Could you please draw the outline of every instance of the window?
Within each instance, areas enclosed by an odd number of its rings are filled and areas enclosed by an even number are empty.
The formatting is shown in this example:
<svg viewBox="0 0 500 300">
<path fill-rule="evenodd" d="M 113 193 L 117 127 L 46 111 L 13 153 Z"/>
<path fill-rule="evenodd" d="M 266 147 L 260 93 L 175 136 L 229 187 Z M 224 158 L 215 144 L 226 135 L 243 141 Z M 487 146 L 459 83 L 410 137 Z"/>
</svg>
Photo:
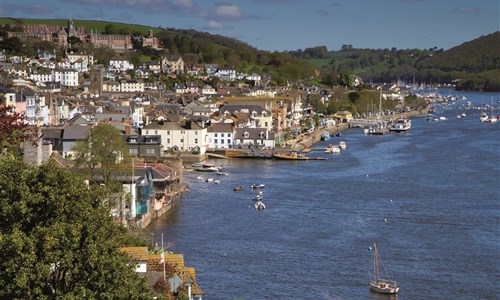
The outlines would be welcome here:
<svg viewBox="0 0 500 300">
<path fill-rule="evenodd" d="M 265 126 L 263 126 L 267 128 L 268 126 L 268 122 L 265 122 Z"/>
<path fill-rule="evenodd" d="M 135 155 L 133 154 L 138 154 L 138 152 L 139 154 L 138 149 L 134 148 L 130 148 L 129 151 L 130 154 Z"/>
<path fill-rule="evenodd" d="M 227 144 L 231 144 L 231 139 L 227 139 Z"/>
<path fill-rule="evenodd" d="M 147 154 L 156 154 L 156 149 L 154 148 L 147 148 Z"/>
<path fill-rule="evenodd" d="M 137 143 L 137 139 L 133 138 L 132 137 L 129 141 L 129 143 Z"/>
<path fill-rule="evenodd" d="M 146 135 L 149 134 L 149 130 L 146 130 Z"/>
<path fill-rule="evenodd" d="M 215 132 L 214 137 L 218 137 L 218 133 L 216 133 Z"/>
<path fill-rule="evenodd" d="M 228 133 L 227 136 L 228 137 L 230 138 L 231 137 L 231 133 Z"/>
<path fill-rule="evenodd" d="M 224 133 L 221 133 L 221 137 L 224 137 Z"/>
<path fill-rule="evenodd" d="M 244 132 L 243 136 L 245 137 L 243 138 L 249 138 L 249 133 L 248 132 Z"/>
<path fill-rule="evenodd" d="M 221 144 L 224 144 L 224 139 L 221 139 Z"/>
<path fill-rule="evenodd" d="M 198 131 L 195 131 L 195 135 L 197 136 L 198 135 Z"/>
<path fill-rule="evenodd" d="M 170 135 L 170 130 L 167 130 L 167 135 Z"/>
<path fill-rule="evenodd" d="M 218 144 L 218 139 L 214 139 L 214 144 Z"/>
<path fill-rule="evenodd" d="M 155 132 L 156 136 L 158 133 L 158 131 L 156 129 Z"/>
<path fill-rule="evenodd" d="M 194 143 L 197 144 L 198 143 L 198 139 L 196 138 L 195 137 Z"/>
<path fill-rule="evenodd" d="M 168 138 L 167 140 L 167 144 L 170 144 L 170 139 Z"/>
<path fill-rule="evenodd" d="M 183 143 L 184 141 L 183 137 L 182 139 L 181 137 L 180 142 Z"/>
</svg>

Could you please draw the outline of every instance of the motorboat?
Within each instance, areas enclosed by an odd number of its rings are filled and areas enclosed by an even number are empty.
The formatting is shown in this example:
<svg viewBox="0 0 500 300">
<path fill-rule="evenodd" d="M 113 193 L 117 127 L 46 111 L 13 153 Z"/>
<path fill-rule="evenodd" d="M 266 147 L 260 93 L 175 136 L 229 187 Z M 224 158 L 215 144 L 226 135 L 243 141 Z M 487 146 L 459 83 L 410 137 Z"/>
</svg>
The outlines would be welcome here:
<svg viewBox="0 0 500 300">
<path fill-rule="evenodd" d="M 389 129 L 392 132 L 405 132 L 411 129 L 411 120 L 406 118 L 398 118 L 392 123 Z"/>
<path fill-rule="evenodd" d="M 326 141 L 330 140 L 330 133 L 326 131 L 322 133 L 321 136 L 321 140 Z"/>
<path fill-rule="evenodd" d="M 372 278 L 369 283 L 370 289 L 375 292 L 385 294 L 396 294 L 399 290 L 399 286 L 395 281 L 388 279 L 388 276 L 381 259 L 376 246 L 375 241 L 373 244 L 373 248 L 371 248 L 373 252 L 373 271 Z"/>
<path fill-rule="evenodd" d="M 259 184 L 252 184 L 251 187 L 252 189 L 256 189 L 261 188 L 262 190 L 265 186 L 266 185 L 261 183 Z"/>
<path fill-rule="evenodd" d="M 243 186 L 238 186 L 234 188 L 233 187 L 233 191 L 243 191 Z"/>
<path fill-rule="evenodd" d="M 265 204 L 262 201 L 258 200 L 260 201 L 256 201 L 254 205 L 255 209 L 258 210 L 262 210 L 266 208 Z"/>
<path fill-rule="evenodd" d="M 338 146 L 341 150 L 345 150 L 347 146 L 347 145 L 345 141 L 340 141 Z"/>
</svg>

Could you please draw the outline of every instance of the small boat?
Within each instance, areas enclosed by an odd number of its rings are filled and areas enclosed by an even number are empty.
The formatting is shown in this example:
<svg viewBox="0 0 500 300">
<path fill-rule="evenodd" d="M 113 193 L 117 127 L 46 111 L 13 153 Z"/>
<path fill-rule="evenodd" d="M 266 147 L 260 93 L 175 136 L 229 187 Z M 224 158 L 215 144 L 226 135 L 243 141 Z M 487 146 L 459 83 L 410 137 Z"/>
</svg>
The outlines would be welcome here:
<svg viewBox="0 0 500 300">
<path fill-rule="evenodd" d="M 199 168 L 203 167 L 204 163 L 205 162 L 195 162 L 197 163 L 193 163 L 191 166 L 195 168 Z"/>
<path fill-rule="evenodd" d="M 399 287 L 395 281 L 388 279 L 388 277 L 377 249 L 376 244 L 374 241 L 372 250 L 373 252 L 373 271 L 372 278 L 369 283 L 371 290 L 378 293 L 387 294 L 395 294 L 399 291 Z M 382 270 L 386 278 L 382 278 L 381 272 Z"/>
<path fill-rule="evenodd" d="M 216 174 L 218 175 L 227 176 L 230 174 L 227 172 L 217 171 Z"/>
<path fill-rule="evenodd" d="M 220 180 L 214 180 L 213 182 L 216 184 L 220 184 Z"/>
<path fill-rule="evenodd" d="M 323 132 L 321 135 L 321 139 L 322 141 L 326 141 L 330 140 L 330 133 L 328 132 Z"/>
<path fill-rule="evenodd" d="M 260 201 L 256 201 L 254 205 L 255 209 L 258 210 L 262 210 L 266 208 L 265 204 L 262 201 L 258 200 Z"/>
<path fill-rule="evenodd" d="M 263 183 L 259 184 L 252 184 L 251 187 L 252 189 L 263 188 L 265 187 L 265 184 L 261 184 Z"/>
<path fill-rule="evenodd" d="M 342 141 L 340 141 L 338 146 L 341 150 L 345 150 L 347 146 L 346 142 Z"/>
<path fill-rule="evenodd" d="M 214 167 L 199 167 L 201 168 L 197 168 L 194 170 L 201 172 L 218 172 L 219 170 L 218 168 Z"/>
<path fill-rule="evenodd" d="M 273 154 L 273 158 L 277 159 L 286 160 L 309 160 L 309 157 L 305 156 L 304 154 L 295 152 L 296 151 L 291 151 L 291 152 L 286 154 L 282 153 L 281 154 L 277 153 Z"/>
<path fill-rule="evenodd" d="M 341 149 L 340 146 L 336 146 L 336 145 L 331 148 L 331 153 L 333 154 L 337 154 L 341 153 Z"/>
<path fill-rule="evenodd" d="M 392 123 L 389 129 L 392 132 L 405 132 L 411 129 L 411 120 L 410 120 L 406 118 L 399 118 L 393 123 Z"/>
<path fill-rule="evenodd" d="M 243 186 L 238 186 L 234 188 L 233 187 L 233 191 L 243 191 Z"/>
<path fill-rule="evenodd" d="M 208 178 L 204 181 L 207 182 L 213 182 L 214 181 L 213 178 Z"/>
</svg>

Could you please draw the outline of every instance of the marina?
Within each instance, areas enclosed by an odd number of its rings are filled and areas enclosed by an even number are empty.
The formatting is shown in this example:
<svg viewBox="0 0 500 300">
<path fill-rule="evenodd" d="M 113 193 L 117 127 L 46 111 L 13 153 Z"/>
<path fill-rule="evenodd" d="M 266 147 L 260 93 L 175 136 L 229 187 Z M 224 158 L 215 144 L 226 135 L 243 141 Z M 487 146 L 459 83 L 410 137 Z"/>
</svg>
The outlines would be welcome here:
<svg viewBox="0 0 500 300">
<path fill-rule="evenodd" d="M 204 299 L 274 299 L 295 298 L 299 295 L 314 299 L 386 299 L 384 295 L 370 291 L 368 272 L 373 269 L 373 240 L 379 246 L 391 277 L 400 288 L 396 295 L 402 299 L 483 299 L 499 294 L 500 258 L 498 216 L 500 212 L 498 181 L 499 175 L 500 124 L 479 122 L 482 103 L 490 103 L 490 97 L 499 98 L 499 94 L 464 93 L 472 108 L 466 108 L 465 101 L 435 106 L 434 116 L 447 118 L 443 121 L 428 122 L 425 116 L 411 119 L 413 127 L 405 134 L 365 135 L 362 127 L 342 131 L 342 138 L 317 142 L 312 149 L 324 149 L 343 140 L 348 148 L 333 159 L 296 164 L 292 161 L 243 159 L 213 160 L 215 165 L 223 164 L 232 175 L 223 178 L 219 185 L 196 181 L 197 172 L 187 172 L 184 177 L 191 191 L 184 194 L 179 206 L 146 229 L 157 237 L 163 234 L 175 251 L 182 252 L 197 269 L 197 279 L 204 288 Z M 252 200 L 256 193 L 250 187 L 257 183 L 265 183 L 265 208 L 257 213 Z M 316 157 L 332 158 L 332 154 L 318 151 Z M 256 279 L 265 283 L 255 289 Z M 234 193 L 233 188 L 240 186 L 241 190 Z M 439 289 L 428 288 L 439 283 Z M 456 118 L 463 113 L 467 115 L 463 118 Z"/>
</svg>

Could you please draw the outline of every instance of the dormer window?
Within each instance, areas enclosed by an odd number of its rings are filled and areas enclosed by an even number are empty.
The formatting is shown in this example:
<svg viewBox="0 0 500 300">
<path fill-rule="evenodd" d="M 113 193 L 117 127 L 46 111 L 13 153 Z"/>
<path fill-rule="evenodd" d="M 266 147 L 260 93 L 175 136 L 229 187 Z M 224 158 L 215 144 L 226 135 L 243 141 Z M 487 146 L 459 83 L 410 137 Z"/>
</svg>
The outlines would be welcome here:
<svg viewBox="0 0 500 300">
<path fill-rule="evenodd" d="M 261 115 L 263 116 L 261 117 L 266 117 L 267 115 L 267 114 L 264 110 Z"/>
<path fill-rule="evenodd" d="M 245 137 L 243 138 L 249 138 L 249 133 L 248 132 L 244 132 L 243 136 Z"/>
<path fill-rule="evenodd" d="M 260 138 L 264 138 L 265 137 L 265 133 L 264 132 L 260 132 L 259 134 Z"/>
</svg>

